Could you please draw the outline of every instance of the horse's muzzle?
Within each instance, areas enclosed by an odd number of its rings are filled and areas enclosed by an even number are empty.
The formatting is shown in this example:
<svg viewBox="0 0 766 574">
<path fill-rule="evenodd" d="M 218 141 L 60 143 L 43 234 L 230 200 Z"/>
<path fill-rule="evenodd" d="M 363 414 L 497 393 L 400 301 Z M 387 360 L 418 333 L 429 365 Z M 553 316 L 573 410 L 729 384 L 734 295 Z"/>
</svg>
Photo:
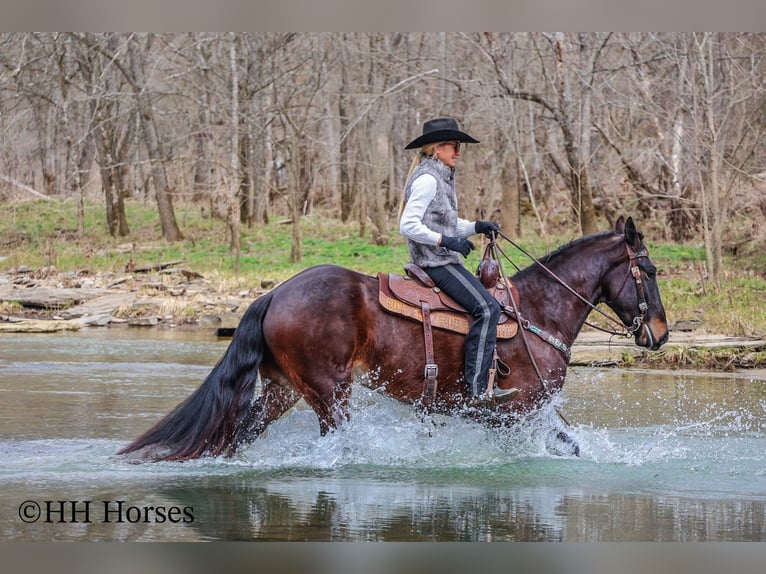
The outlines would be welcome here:
<svg viewBox="0 0 766 574">
<path fill-rule="evenodd" d="M 666 322 L 661 322 L 661 325 L 656 325 L 659 321 L 649 322 L 645 322 L 635 334 L 635 340 L 636 344 L 654 351 L 658 349 L 668 341 L 669 333 Z M 654 329 L 652 323 L 654 323 Z"/>
</svg>

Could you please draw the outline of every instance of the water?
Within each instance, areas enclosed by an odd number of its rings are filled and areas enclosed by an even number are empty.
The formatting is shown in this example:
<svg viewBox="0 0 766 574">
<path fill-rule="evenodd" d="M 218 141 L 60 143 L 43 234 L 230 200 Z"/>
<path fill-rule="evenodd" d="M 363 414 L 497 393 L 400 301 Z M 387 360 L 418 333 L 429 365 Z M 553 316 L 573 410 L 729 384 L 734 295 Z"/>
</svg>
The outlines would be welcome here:
<svg viewBox="0 0 766 574">
<path fill-rule="evenodd" d="M 201 334 L 151 330 L 91 329 L 71 335 L 0 335 L 0 532 L 3 540 L 91 540 L 534 541 L 766 541 L 766 379 L 761 372 L 715 375 L 709 373 L 573 369 L 556 405 L 583 449 L 581 458 L 552 456 L 546 447 L 550 430 L 565 424 L 551 407 L 512 430 L 490 430 L 464 420 L 439 417 L 432 422 L 422 420 L 409 408 L 359 385 L 352 400 L 352 422 L 337 432 L 320 438 L 315 416 L 302 402 L 235 458 L 136 465 L 113 454 L 196 389 L 229 343 Z"/>
</svg>

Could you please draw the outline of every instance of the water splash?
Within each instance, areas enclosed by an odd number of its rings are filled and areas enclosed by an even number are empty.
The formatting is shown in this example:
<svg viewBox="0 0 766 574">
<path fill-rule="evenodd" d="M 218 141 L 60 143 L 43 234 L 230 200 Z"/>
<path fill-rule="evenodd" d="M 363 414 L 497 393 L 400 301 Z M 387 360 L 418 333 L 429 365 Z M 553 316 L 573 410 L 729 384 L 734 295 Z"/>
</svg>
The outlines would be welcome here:
<svg viewBox="0 0 766 574">
<path fill-rule="evenodd" d="M 507 428 L 488 428 L 464 418 L 443 416 L 423 417 L 410 405 L 403 404 L 365 387 L 356 387 L 351 402 L 351 421 L 329 435 L 320 436 L 316 416 L 303 402 L 269 427 L 266 433 L 232 458 L 203 459 L 181 463 L 134 464 L 113 455 L 125 441 L 80 439 L 29 440 L 0 442 L 0 482 L 61 480 L 82 481 L 144 478 L 157 475 L 211 475 L 245 471 L 286 471 L 333 472 L 371 467 L 402 471 L 490 473 L 515 467 L 542 465 L 568 480 L 579 479 L 580 473 L 601 473 L 607 481 L 632 473 L 641 478 L 669 475 L 668 481 L 697 476 L 701 483 L 707 475 L 711 480 L 766 476 L 766 433 L 764 429 L 764 401 L 733 404 L 726 398 L 689 408 L 693 395 L 681 386 L 669 396 L 664 388 L 639 395 L 648 397 L 658 413 L 672 412 L 672 418 L 643 425 L 635 423 L 631 410 L 644 407 L 623 389 L 606 402 L 599 397 L 589 402 L 565 394 Z M 563 430 L 580 444 L 580 457 L 562 456 L 552 448 L 551 436 Z M 587 419 L 583 413 L 597 413 L 596 399 L 601 410 L 610 410 L 611 421 L 604 425 Z M 606 384 L 602 375 L 585 382 L 594 386 Z M 569 425 L 558 415 L 566 411 Z"/>
</svg>

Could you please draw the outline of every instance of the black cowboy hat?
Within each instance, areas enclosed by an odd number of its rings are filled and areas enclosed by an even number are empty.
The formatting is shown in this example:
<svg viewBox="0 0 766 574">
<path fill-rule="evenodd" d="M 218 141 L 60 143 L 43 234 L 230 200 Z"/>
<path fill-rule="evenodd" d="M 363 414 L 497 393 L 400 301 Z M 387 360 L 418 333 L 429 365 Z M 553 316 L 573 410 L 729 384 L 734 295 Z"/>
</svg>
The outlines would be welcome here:
<svg viewBox="0 0 766 574">
<path fill-rule="evenodd" d="M 459 130 L 458 124 L 456 120 L 451 118 L 437 118 L 423 123 L 423 134 L 408 144 L 404 149 L 411 149 L 420 148 L 427 144 L 432 143 L 448 141 L 458 141 L 466 143 L 479 143 L 479 141 L 467 134 Z"/>
</svg>

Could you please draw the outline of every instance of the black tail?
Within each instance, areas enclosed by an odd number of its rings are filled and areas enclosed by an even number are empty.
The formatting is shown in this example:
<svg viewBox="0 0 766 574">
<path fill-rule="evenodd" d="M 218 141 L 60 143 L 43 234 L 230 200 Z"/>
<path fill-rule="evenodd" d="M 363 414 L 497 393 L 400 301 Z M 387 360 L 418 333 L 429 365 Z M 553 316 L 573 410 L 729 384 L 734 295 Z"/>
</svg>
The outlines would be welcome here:
<svg viewBox="0 0 766 574">
<path fill-rule="evenodd" d="M 273 298 L 270 292 L 254 301 L 242 318 L 225 353 L 200 387 L 190 396 L 150 429 L 117 453 L 125 454 L 147 447 L 152 447 L 145 457 L 154 460 L 185 460 L 206 455 L 217 456 L 225 451 L 230 454 L 236 449 L 235 436 L 238 422 L 246 413 L 252 398 L 257 380 L 258 367 L 262 360 L 265 346 L 262 328 L 263 319 Z"/>
</svg>

